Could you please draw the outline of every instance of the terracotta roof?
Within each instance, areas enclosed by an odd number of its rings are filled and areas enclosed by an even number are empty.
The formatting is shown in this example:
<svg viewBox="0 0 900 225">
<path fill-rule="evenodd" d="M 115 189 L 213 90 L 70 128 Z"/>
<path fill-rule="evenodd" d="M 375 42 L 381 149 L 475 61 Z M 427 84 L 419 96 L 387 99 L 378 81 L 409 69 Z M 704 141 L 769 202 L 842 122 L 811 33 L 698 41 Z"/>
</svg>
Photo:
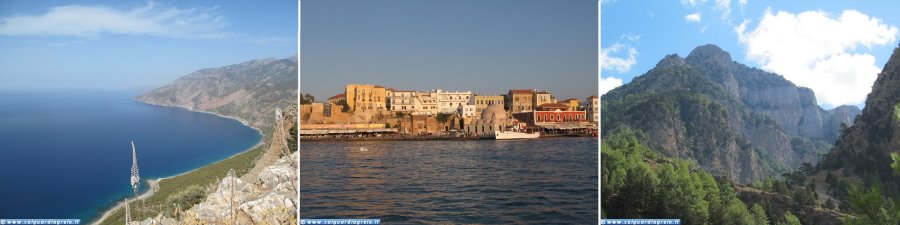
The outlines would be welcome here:
<svg viewBox="0 0 900 225">
<path fill-rule="evenodd" d="M 598 97 L 593 95 L 588 97 L 586 98 L 588 99 L 598 98 Z"/>
<path fill-rule="evenodd" d="M 341 93 L 343 94 L 338 94 L 327 99 L 330 100 L 342 98 L 345 98 L 345 94 Z"/>
<path fill-rule="evenodd" d="M 515 90 L 517 89 L 511 89 L 510 92 L 514 94 L 530 94 L 535 93 L 531 90 L 527 89 L 521 89 Z"/>
<path fill-rule="evenodd" d="M 565 104 L 561 103 L 546 103 L 541 105 L 540 104 L 539 108 L 569 108 L 569 106 Z"/>
</svg>

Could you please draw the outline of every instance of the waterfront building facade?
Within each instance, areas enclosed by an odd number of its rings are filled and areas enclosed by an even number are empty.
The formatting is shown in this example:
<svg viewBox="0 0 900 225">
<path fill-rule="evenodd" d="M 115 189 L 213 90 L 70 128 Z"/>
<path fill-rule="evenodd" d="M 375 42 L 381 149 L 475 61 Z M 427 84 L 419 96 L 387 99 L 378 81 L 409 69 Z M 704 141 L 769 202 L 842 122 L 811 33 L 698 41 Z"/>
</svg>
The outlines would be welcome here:
<svg viewBox="0 0 900 225">
<path fill-rule="evenodd" d="M 414 103 L 414 111 L 411 113 L 414 115 L 435 115 L 439 112 L 438 103 L 438 95 L 434 92 L 416 92 L 415 95 L 416 95 Z"/>
<path fill-rule="evenodd" d="M 434 91 L 438 97 L 438 104 L 439 112 L 444 113 L 456 113 L 459 107 L 467 104 L 471 99 L 472 92 L 468 91 L 449 92 L 438 89 Z"/>
<path fill-rule="evenodd" d="M 506 106 L 506 110 L 512 113 L 533 111 L 534 107 L 534 91 L 532 90 L 518 89 L 520 90 L 509 90 L 505 100 Z"/>
<path fill-rule="evenodd" d="M 569 106 L 568 112 L 569 111 L 579 111 L 580 109 L 580 100 L 572 98 L 569 99 L 563 100 L 563 101 L 559 103 L 566 104 Z"/>
<path fill-rule="evenodd" d="M 596 96 L 591 95 L 593 96 L 590 96 L 586 99 L 588 104 L 587 109 L 588 115 L 587 113 L 588 119 L 588 121 L 595 124 L 599 121 L 600 117 L 599 116 L 599 98 Z"/>
<path fill-rule="evenodd" d="M 546 91 L 540 91 L 534 92 L 533 102 L 532 107 L 535 108 L 544 104 L 551 103 L 556 103 L 556 102 L 552 100 L 556 99 L 549 92 L 545 90 Z"/>
<path fill-rule="evenodd" d="M 425 115 L 411 115 L 403 117 L 399 120 L 399 132 L 408 134 L 419 135 L 424 135 L 435 134 L 440 130 L 440 126 L 434 117 L 429 116 Z"/>
<path fill-rule="evenodd" d="M 473 102 L 475 106 L 475 114 L 476 116 L 481 114 L 484 109 L 491 105 L 497 104 L 500 105 L 504 105 L 504 96 L 500 95 L 475 95 L 474 98 Z"/>
<path fill-rule="evenodd" d="M 387 89 L 381 86 L 366 84 L 346 84 L 345 95 L 348 106 L 355 112 L 368 112 L 387 111 Z"/>
<path fill-rule="evenodd" d="M 391 92 L 390 101 L 390 112 L 399 112 L 410 113 L 416 111 L 415 106 L 416 108 L 416 97 L 417 91 L 403 91 L 395 90 Z"/>
<path fill-rule="evenodd" d="M 551 103 L 540 106 L 537 111 L 516 113 L 512 116 L 519 121 L 526 123 L 528 128 L 539 130 L 545 134 L 582 134 L 587 132 L 591 127 L 588 121 L 585 111 L 568 111 L 568 106 L 560 103 Z"/>
<path fill-rule="evenodd" d="M 457 115 L 463 118 L 463 119 L 467 119 L 472 118 L 476 116 L 476 105 L 470 104 L 463 104 L 465 105 L 460 105 L 457 110 Z"/>
</svg>

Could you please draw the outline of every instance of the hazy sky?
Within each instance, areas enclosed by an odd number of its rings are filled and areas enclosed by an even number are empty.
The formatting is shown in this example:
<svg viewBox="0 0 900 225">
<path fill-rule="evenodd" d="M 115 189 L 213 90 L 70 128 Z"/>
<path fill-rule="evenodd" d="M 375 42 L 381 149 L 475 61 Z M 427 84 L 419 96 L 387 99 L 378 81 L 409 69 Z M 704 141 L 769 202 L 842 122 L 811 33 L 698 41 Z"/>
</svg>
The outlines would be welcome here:
<svg viewBox="0 0 900 225">
<path fill-rule="evenodd" d="M 600 91 L 604 92 L 645 73 L 666 55 L 676 53 L 685 58 L 697 45 L 714 44 L 731 53 L 732 59 L 740 63 L 782 75 L 788 80 L 800 86 L 808 87 L 815 91 L 818 103 L 827 109 L 844 104 L 861 105 L 870 91 L 873 82 L 898 43 L 898 28 L 900 16 L 896 11 L 900 6 L 900 1 L 774 1 L 752 0 L 722 1 L 700 0 L 639 1 L 629 0 L 604 0 L 601 9 L 602 18 L 601 53 L 602 75 Z"/>
<path fill-rule="evenodd" d="M 597 0 L 455 0 L 384 0 L 380 1 L 306 0 L 301 3 L 301 92 L 309 92 L 321 100 L 342 92 L 346 83 L 371 83 L 404 90 L 428 90 L 438 88 L 449 90 L 469 90 L 479 94 L 502 94 L 511 89 L 547 89 L 561 99 L 570 98 L 583 99 L 598 92 Z"/>
<path fill-rule="evenodd" d="M 271 57 L 284 58 L 297 54 L 297 1 L 74 1 L 0 1 L 0 89 L 100 89 L 145 90 L 166 84 L 181 76 L 203 68 L 224 66 L 254 59 Z"/>
</svg>

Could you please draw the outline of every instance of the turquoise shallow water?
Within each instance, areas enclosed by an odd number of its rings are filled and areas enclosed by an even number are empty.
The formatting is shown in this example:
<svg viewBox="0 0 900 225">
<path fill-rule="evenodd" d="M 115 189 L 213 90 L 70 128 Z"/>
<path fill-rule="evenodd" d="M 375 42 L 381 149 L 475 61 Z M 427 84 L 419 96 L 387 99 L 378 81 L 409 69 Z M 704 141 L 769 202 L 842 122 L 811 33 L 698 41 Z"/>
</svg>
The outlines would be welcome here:
<svg viewBox="0 0 900 225">
<path fill-rule="evenodd" d="M 252 147 L 260 140 L 259 132 L 236 121 L 208 114 L 193 112 L 178 108 L 154 106 L 131 100 L 138 93 L 120 92 L 0 91 L 0 218 L 77 218 L 86 223 L 120 200 L 132 194 L 129 182 L 131 163 L 131 140 L 136 144 L 141 177 L 147 179 L 176 175 L 228 157 Z"/>
</svg>

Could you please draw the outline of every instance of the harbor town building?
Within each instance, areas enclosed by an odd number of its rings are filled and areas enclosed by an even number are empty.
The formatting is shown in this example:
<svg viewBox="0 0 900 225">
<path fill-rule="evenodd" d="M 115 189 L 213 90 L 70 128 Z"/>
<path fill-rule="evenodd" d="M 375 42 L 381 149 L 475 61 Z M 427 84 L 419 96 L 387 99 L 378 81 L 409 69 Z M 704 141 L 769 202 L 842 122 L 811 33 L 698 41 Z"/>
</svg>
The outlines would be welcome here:
<svg viewBox="0 0 900 225">
<path fill-rule="evenodd" d="M 534 96 L 534 90 L 509 90 L 505 100 L 506 106 L 505 105 L 506 110 L 513 113 L 522 112 L 532 111 L 534 102 L 533 100 Z"/>
<path fill-rule="evenodd" d="M 346 86 L 345 93 L 348 106 L 355 112 L 368 112 L 387 111 L 387 89 L 381 86 L 368 84 L 350 84 Z"/>
</svg>

